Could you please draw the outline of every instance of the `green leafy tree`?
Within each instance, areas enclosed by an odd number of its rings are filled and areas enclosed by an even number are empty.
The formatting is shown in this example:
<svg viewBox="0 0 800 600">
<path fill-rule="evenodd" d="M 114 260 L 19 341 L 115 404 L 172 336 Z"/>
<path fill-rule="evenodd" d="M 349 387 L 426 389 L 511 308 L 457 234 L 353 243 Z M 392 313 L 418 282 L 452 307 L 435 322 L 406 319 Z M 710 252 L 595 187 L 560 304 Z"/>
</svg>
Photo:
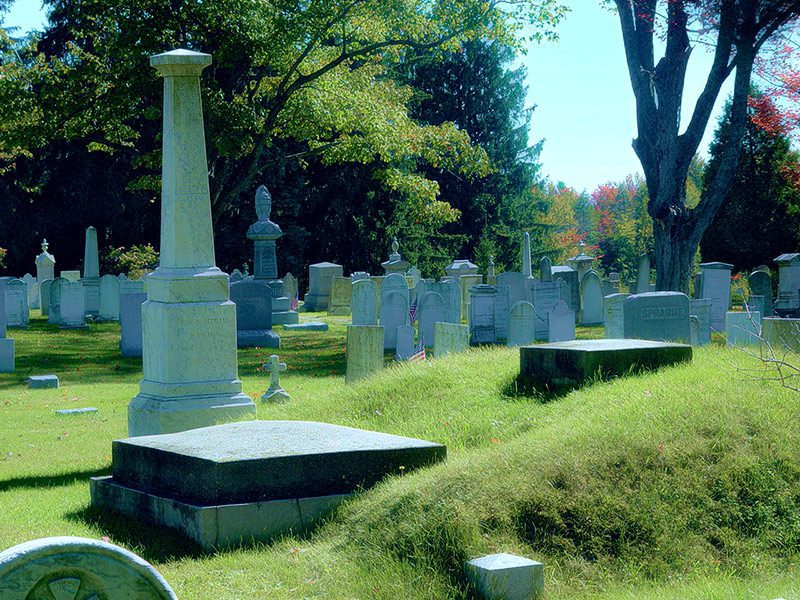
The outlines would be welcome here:
<svg viewBox="0 0 800 600">
<path fill-rule="evenodd" d="M 795 177 L 800 170 L 800 153 L 792 151 L 790 139 L 784 134 L 768 131 L 757 125 L 754 119 L 750 119 L 740 147 L 740 155 L 733 182 L 725 198 L 725 202 L 704 235 L 700 248 L 704 260 L 734 263 L 735 270 L 751 270 L 761 264 L 769 264 L 779 254 L 796 250 L 800 244 L 800 178 Z M 731 105 L 729 101 L 719 122 L 710 150 L 710 159 L 706 167 L 706 178 L 711 179 L 720 164 L 722 149 L 728 144 L 731 128 Z M 751 116 L 755 116 L 755 109 L 751 108 Z"/>
</svg>

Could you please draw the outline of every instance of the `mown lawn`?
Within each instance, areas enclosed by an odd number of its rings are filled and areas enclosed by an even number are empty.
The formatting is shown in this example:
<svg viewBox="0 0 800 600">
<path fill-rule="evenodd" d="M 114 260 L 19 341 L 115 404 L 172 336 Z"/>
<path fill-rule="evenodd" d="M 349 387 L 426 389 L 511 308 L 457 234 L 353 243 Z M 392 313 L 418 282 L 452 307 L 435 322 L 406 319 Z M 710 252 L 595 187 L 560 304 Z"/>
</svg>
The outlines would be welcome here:
<svg viewBox="0 0 800 600">
<path fill-rule="evenodd" d="M 257 400 L 269 381 L 257 368 L 273 351 L 252 349 L 239 351 L 239 368 L 245 391 L 258 401 L 258 418 L 318 420 L 428 439 L 448 445 L 448 461 L 430 469 L 391 479 L 351 500 L 311 536 L 208 555 L 174 532 L 124 518 L 96 514 L 88 508 L 88 477 L 109 471 L 111 440 L 126 436 L 126 406 L 138 390 L 142 361 L 121 358 L 117 349 L 118 325 L 93 323 L 89 332 L 60 331 L 35 318 L 29 331 L 10 330 L 17 343 L 17 372 L 0 377 L 0 549 L 37 537 L 57 535 L 105 536 L 152 561 L 182 598 L 467 598 L 462 563 L 471 556 L 498 551 L 517 552 L 545 562 L 548 598 L 798 598 L 800 589 L 794 581 L 800 532 L 799 395 L 744 373 L 758 363 L 743 353 L 718 346 L 696 350 L 693 364 L 591 386 L 555 399 L 520 396 L 515 387 L 519 351 L 503 348 L 479 349 L 436 361 L 395 366 L 355 386 L 344 386 L 344 318 L 330 318 L 331 332 L 283 332 L 280 355 L 290 367 L 280 380 L 293 399 L 285 405 L 263 405 Z M 27 390 L 24 383 L 29 374 L 58 373 L 60 390 Z M 55 408 L 97 406 L 97 415 L 56 416 Z M 580 337 L 598 337 L 600 329 L 580 330 Z"/>
</svg>

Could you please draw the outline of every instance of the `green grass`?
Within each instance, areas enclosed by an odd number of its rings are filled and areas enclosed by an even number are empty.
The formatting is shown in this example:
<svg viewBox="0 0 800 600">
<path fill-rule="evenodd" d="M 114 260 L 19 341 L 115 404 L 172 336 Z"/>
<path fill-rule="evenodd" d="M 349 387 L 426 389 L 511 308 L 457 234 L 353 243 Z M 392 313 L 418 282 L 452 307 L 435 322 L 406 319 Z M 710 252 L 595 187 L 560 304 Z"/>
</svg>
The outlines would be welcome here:
<svg viewBox="0 0 800 600">
<path fill-rule="evenodd" d="M 18 372 L 0 377 L 0 549 L 37 537 L 56 535 L 106 536 L 153 562 L 182 598 L 466 598 L 463 560 L 496 550 L 520 553 L 545 562 L 548 598 L 656 599 L 667 598 L 799 598 L 800 590 L 793 577 L 800 543 L 800 434 L 797 425 L 800 396 L 766 381 L 746 379 L 742 370 L 755 365 L 745 354 L 721 347 L 696 349 L 693 364 L 594 385 L 553 400 L 517 395 L 514 382 L 518 369 L 518 350 L 499 348 L 474 350 L 437 361 L 395 366 L 355 386 L 344 386 L 344 318 L 331 318 L 331 332 L 282 332 L 280 356 L 290 367 L 280 380 L 293 399 L 284 405 L 258 405 L 258 418 L 317 420 L 424 438 L 448 445 L 448 461 L 433 468 L 388 480 L 350 501 L 310 537 L 207 555 L 177 533 L 126 518 L 97 514 L 88 509 L 88 476 L 109 471 L 111 439 L 126 436 L 126 406 L 138 390 L 141 362 L 118 356 L 116 324 L 92 325 L 90 332 L 60 331 L 35 318 L 29 331 L 10 331 L 17 344 Z M 269 379 L 257 369 L 272 351 L 251 349 L 239 351 L 239 366 L 245 392 L 258 399 Z M 29 391 L 23 384 L 29 374 L 58 373 L 62 389 Z M 55 408 L 97 406 L 97 415 L 55 416 Z M 580 330 L 580 337 L 598 337 L 599 328 Z"/>
</svg>

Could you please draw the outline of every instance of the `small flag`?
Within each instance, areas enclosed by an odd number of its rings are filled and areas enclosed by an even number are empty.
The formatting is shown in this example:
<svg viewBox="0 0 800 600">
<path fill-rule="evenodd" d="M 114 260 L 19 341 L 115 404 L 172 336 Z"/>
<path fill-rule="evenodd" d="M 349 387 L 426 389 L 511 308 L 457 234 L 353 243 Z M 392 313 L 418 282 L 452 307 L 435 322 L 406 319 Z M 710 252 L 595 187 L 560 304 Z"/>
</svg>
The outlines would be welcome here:
<svg viewBox="0 0 800 600">
<path fill-rule="evenodd" d="M 417 308 L 417 302 L 418 298 L 415 298 L 413 302 L 410 307 L 409 312 L 410 322 L 413 324 L 416 318 Z"/>
<path fill-rule="evenodd" d="M 294 295 L 291 301 L 291 305 L 290 306 L 292 311 L 297 311 L 299 303 L 299 299 L 297 295 Z"/>
<path fill-rule="evenodd" d="M 414 361 L 426 361 L 426 354 L 423 340 L 420 340 L 418 344 L 417 343 L 416 353 L 411 356 L 408 360 L 409 362 Z"/>
</svg>

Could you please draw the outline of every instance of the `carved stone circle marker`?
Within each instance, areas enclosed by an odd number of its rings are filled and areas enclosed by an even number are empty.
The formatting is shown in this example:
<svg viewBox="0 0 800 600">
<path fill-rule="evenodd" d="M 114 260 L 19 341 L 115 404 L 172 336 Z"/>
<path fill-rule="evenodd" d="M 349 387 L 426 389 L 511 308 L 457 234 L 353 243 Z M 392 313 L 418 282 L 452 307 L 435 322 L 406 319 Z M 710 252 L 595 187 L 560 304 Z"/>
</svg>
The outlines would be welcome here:
<svg viewBox="0 0 800 600">
<path fill-rule="evenodd" d="M 161 575 L 146 561 L 131 552 L 107 542 L 77 537 L 51 537 L 25 542 L 0 553 L 0 598 L 24 600 L 176 600 L 176 595 Z"/>
</svg>

